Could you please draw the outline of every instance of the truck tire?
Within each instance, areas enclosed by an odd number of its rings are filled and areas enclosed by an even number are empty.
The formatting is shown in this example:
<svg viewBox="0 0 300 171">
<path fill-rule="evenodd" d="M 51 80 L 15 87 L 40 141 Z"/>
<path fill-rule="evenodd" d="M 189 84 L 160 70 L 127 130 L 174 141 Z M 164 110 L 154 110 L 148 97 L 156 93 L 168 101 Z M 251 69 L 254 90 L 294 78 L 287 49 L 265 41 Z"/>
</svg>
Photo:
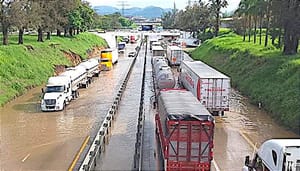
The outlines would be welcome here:
<svg viewBox="0 0 300 171">
<path fill-rule="evenodd" d="M 66 102 L 64 100 L 62 110 L 60 111 L 64 111 L 66 106 Z"/>
<path fill-rule="evenodd" d="M 88 81 L 84 84 L 84 88 L 88 88 Z"/>
</svg>

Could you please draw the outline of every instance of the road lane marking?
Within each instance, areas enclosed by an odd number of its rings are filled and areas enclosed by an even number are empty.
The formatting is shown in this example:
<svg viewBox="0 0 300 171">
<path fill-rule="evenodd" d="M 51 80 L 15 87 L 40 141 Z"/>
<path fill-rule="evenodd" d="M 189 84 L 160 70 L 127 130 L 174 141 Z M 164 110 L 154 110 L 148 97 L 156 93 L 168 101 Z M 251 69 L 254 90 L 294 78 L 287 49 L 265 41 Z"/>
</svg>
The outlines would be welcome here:
<svg viewBox="0 0 300 171">
<path fill-rule="evenodd" d="M 22 160 L 23 164 L 25 161 L 26 160 L 27 160 L 31 154 L 30 153 L 26 155 Z"/>
<path fill-rule="evenodd" d="M 216 170 L 217 171 L 221 171 L 215 160 L 213 158 L 212 162 Z"/>
<path fill-rule="evenodd" d="M 239 131 L 240 134 L 252 148 L 255 150 L 257 149 L 256 146 L 256 144 L 255 144 L 247 137 L 243 131 Z"/>
<path fill-rule="evenodd" d="M 80 150 L 79 150 L 71 164 L 71 165 L 68 170 L 68 171 L 72 171 L 74 169 L 75 165 L 77 162 L 80 156 L 87 144 L 90 138 L 90 136 L 87 136 L 84 141 L 81 147 L 80 146 Z"/>
</svg>

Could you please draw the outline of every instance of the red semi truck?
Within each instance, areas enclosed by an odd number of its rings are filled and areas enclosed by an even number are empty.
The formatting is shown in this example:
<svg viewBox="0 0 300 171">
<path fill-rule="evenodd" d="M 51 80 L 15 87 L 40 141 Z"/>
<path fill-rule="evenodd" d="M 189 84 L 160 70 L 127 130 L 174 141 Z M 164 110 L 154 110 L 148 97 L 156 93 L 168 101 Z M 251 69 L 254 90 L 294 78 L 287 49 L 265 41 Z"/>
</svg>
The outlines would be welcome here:
<svg viewBox="0 0 300 171">
<path fill-rule="evenodd" d="M 201 105 L 199 101 L 192 95 L 192 93 L 183 89 L 166 89 L 161 91 L 158 100 L 158 113 L 155 117 L 156 123 L 156 131 L 158 135 L 162 152 L 162 156 L 164 160 L 164 170 L 169 171 L 173 170 L 196 171 L 209 171 L 211 167 L 211 162 L 213 158 L 213 144 L 214 126 L 215 124 L 213 116 L 209 113 L 205 107 Z"/>
</svg>

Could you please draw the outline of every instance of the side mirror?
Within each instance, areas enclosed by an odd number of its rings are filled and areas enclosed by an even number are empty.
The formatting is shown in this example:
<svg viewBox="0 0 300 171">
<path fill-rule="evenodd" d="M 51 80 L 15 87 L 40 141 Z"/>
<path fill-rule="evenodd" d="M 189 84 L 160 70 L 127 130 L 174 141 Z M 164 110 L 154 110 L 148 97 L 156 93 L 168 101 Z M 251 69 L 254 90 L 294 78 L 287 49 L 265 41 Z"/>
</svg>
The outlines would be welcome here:
<svg viewBox="0 0 300 171">
<path fill-rule="evenodd" d="M 250 156 L 246 156 L 245 159 L 245 166 L 249 166 L 250 164 Z"/>
</svg>

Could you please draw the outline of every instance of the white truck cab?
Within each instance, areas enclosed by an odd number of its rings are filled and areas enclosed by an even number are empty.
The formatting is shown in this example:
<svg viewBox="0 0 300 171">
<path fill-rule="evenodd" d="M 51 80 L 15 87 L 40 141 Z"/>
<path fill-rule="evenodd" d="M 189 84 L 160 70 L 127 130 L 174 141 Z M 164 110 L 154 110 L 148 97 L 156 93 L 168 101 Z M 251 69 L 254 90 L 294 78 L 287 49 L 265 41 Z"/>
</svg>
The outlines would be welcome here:
<svg viewBox="0 0 300 171">
<path fill-rule="evenodd" d="M 41 110 L 44 111 L 59 111 L 64 109 L 65 105 L 71 101 L 72 99 L 71 81 L 69 77 L 63 76 L 56 76 L 54 77 L 50 77 L 48 80 L 45 91 L 44 89 L 43 92 L 43 98 L 41 102 Z"/>
<path fill-rule="evenodd" d="M 257 152 L 252 160 L 249 159 L 249 156 L 246 156 L 245 162 L 245 166 L 243 167 L 243 171 L 300 171 L 300 139 L 272 139 L 263 143 Z"/>
</svg>

